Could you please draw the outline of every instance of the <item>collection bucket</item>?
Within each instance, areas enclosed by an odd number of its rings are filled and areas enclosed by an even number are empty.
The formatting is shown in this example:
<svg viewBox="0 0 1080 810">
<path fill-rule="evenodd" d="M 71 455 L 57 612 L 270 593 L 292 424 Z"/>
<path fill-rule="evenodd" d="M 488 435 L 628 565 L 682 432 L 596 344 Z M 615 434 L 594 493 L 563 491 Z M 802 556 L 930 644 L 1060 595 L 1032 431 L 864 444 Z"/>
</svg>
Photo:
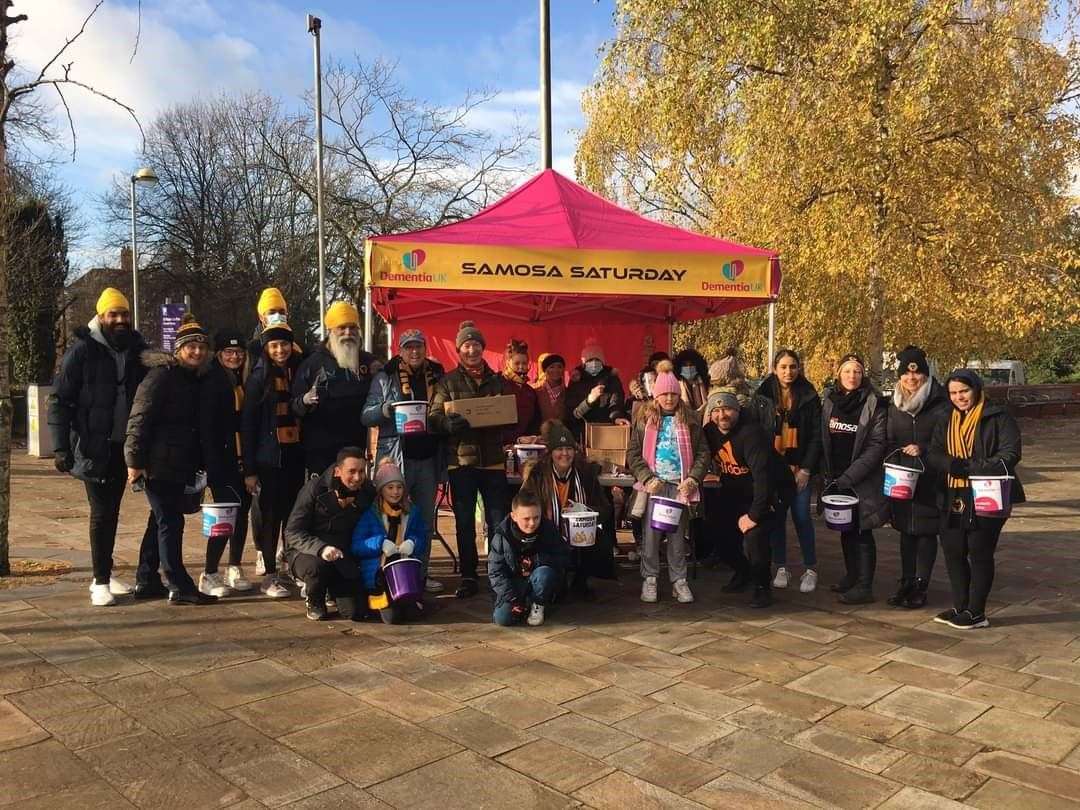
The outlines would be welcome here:
<svg viewBox="0 0 1080 810">
<path fill-rule="evenodd" d="M 840 532 L 848 531 L 856 527 L 857 519 L 858 497 L 852 495 L 834 494 L 828 494 L 821 497 L 826 525 L 832 530 Z"/>
<path fill-rule="evenodd" d="M 235 527 L 240 503 L 202 503 L 202 534 L 207 537 L 231 536 Z"/>
<path fill-rule="evenodd" d="M 889 463 L 885 463 L 884 481 L 883 490 L 885 496 L 895 500 L 909 500 L 913 498 L 917 483 L 922 471 L 908 467 Z"/>
<path fill-rule="evenodd" d="M 675 499 L 653 496 L 651 500 L 652 504 L 650 523 L 651 528 L 660 532 L 674 532 L 678 530 L 686 505 Z"/>
<path fill-rule="evenodd" d="M 412 557 L 400 557 L 386 563 L 382 569 L 390 596 L 394 601 L 403 600 L 417 600 L 422 597 L 423 591 L 422 565 L 420 560 Z"/>
<path fill-rule="evenodd" d="M 969 479 L 973 497 L 974 511 L 977 516 L 995 518 L 1007 518 L 1011 511 L 1011 485 L 1014 477 L 1009 475 L 997 476 L 980 476 L 970 475 Z"/>
<path fill-rule="evenodd" d="M 598 526 L 599 513 L 594 511 L 582 511 L 570 513 L 563 513 L 561 520 L 564 535 L 572 547 L 591 547 L 595 545 Z"/>
<path fill-rule="evenodd" d="M 538 461 L 540 457 L 546 449 L 546 446 L 542 444 L 515 444 L 514 449 L 518 462 L 519 469 L 525 466 L 525 464 Z"/>
<path fill-rule="evenodd" d="M 398 434 L 412 434 L 427 433 L 428 402 L 424 401 L 401 401 L 393 404 L 393 408 L 396 430 Z"/>
</svg>

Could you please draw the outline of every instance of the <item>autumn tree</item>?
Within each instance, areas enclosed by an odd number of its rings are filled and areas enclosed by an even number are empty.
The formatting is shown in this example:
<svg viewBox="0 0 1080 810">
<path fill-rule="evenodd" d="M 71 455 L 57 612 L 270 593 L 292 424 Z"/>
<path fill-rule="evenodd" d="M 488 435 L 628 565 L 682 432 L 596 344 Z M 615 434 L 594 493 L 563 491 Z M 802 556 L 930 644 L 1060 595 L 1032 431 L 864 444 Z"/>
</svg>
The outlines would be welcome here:
<svg viewBox="0 0 1080 810">
<path fill-rule="evenodd" d="M 1076 100 L 1080 70 L 1071 9 L 1058 19 L 1060 5 L 1036 0 L 949 2 L 939 0 L 775 0 L 766 4 L 727 0 L 619 0 L 614 39 L 607 45 L 599 77 L 584 98 L 586 124 L 577 155 L 577 170 L 586 183 L 641 210 L 706 232 L 776 249 L 783 255 L 784 285 L 778 309 L 778 344 L 801 347 L 820 377 L 839 355 L 857 349 L 879 370 L 883 350 L 917 341 L 942 361 L 1021 350 L 1027 337 L 1059 319 L 1077 319 L 1077 277 L 1062 274 L 1062 231 L 1071 205 L 1070 186 L 1078 155 Z M 759 311 L 693 327 L 693 338 L 717 348 L 733 340 L 747 340 L 752 355 L 763 359 L 763 317 Z"/>
</svg>

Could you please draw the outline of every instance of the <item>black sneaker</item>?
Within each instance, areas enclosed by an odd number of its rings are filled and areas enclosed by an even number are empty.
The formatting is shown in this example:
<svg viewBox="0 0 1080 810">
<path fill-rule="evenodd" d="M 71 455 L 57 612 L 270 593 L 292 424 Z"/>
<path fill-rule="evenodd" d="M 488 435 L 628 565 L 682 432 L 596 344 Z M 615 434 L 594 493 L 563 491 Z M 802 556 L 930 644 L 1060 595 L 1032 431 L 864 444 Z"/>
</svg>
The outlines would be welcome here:
<svg viewBox="0 0 1080 810">
<path fill-rule="evenodd" d="M 837 593 L 844 593 L 853 588 L 856 580 L 845 577 L 838 582 L 830 586 L 830 591 Z"/>
<path fill-rule="evenodd" d="M 872 590 L 865 586 L 857 585 L 840 594 L 837 601 L 843 604 L 854 605 L 874 603 L 875 599 Z"/>
<path fill-rule="evenodd" d="M 744 572 L 735 572 L 732 576 L 728 583 L 721 587 L 721 592 L 726 593 L 739 593 L 744 592 L 749 582 L 749 576 Z"/>
<path fill-rule="evenodd" d="M 158 581 L 157 583 L 137 583 L 134 588 L 133 593 L 133 598 L 137 600 L 150 599 L 160 599 L 168 597 L 171 591 Z"/>
<path fill-rule="evenodd" d="M 953 619 L 955 618 L 958 612 L 953 608 L 948 608 L 935 616 L 933 619 L 934 622 L 945 624 L 951 624 Z"/>
<path fill-rule="evenodd" d="M 755 588 L 753 595 L 749 604 L 751 608 L 765 608 L 773 605 L 773 599 L 771 595 L 771 588 L 760 586 Z"/>
<path fill-rule="evenodd" d="M 956 629 L 966 630 L 985 627 L 989 627 L 989 622 L 984 615 L 974 616 L 968 609 L 957 613 L 947 624 Z"/>
<path fill-rule="evenodd" d="M 455 593 L 455 597 L 461 599 L 473 597 L 479 593 L 479 587 L 476 579 L 470 578 L 463 578 Z"/>
<path fill-rule="evenodd" d="M 306 601 L 306 616 L 309 620 L 316 621 L 326 621 L 329 615 L 324 601 L 308 598 Z"/>
<path fill-rule="evenodd" d="M 214 604 L 218 602 L 218 597 L 207 595 L 200 592 L 186 593 L 178 591 L 170 591 L 168 597 L 168 605 L 203 605 Z"/>
</svg>

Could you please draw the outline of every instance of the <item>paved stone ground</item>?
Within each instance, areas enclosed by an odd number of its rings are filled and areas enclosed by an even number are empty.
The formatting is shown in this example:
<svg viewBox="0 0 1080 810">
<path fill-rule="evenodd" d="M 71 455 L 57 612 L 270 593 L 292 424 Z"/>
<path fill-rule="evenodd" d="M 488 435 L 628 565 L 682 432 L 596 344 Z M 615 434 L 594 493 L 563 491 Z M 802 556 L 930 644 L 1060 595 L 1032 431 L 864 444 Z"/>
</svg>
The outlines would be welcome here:
<svg viewBox="0 0 1080 810">
<path fill-rule="evenodd" d="M 85 502 L 78 484 L 56 476 L 48 462 L 20 459 L 14 477 L 14 553 L 71 559 L 79 570 L 51 587 L 0 592 L 0 804 L 16 807 L 143 807 L 448 808 L 527 807 L 660 808 L 719 807 L 1074 808 L 1080 795 L 1080 500 L 1080 422 L 1025 424 L 1027 506 L 1017 511 L 1002 541 L 989 630 L 960 633 L 928 621 L 946 602 L 942 561 L 930 608 L 915 612 L 891 610 L 882 603 L 853 609 L 838 605 L 826 589 L 807 596 L 789 589 L 767 613 L 749 610 L 743 597 L 720 595 L 721 572 L 700 572 L 694 605 L 642 605 L 636 598 L 638 578 L 627 566 L 621 583 L 602 586 L 598 604 L 565 604 L 542 629 L 492 627 L 488 599 L 439 599 L 433 620 L 417 626 L 307 622 L 300 602 L 235 597 L 207 608 L 170 608 L 159 601 L 92 610 L 86 593 Z M 145 516 L 144 502 L 128 495 L 118 557 L 130 565 Z M 897 572 L 896 534 L 880 531 L 879 593 L 884 598 Z M 840 570 L 835 535 L 820 529 L 823 585 L 835 580 Z M 199 534 L 191 524 L 187 555 L 196 571 Z"/>
</svg>

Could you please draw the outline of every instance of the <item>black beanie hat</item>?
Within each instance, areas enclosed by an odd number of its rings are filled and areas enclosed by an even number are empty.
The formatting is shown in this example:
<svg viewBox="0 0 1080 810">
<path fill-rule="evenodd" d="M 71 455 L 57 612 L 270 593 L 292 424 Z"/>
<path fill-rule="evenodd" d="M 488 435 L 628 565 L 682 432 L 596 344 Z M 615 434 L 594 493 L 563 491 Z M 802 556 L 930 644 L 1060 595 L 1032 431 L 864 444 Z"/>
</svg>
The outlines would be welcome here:
<svg viewBox="0 0 1080 810">
<path fill-rule="evenodd" d="M 540 366 L 542 371 L 546 371 L 549 366 L 555 363 L 559 363 L 566 367 L 566 360 L 560 354 L 546 354 L 540 364 Z"/>
<path fill-rule="evenodd" d="M 981 393 L 983 388 L 983 380 L 975 370 L 966 368 L 959 368 L 952 371 L 949 375 L 946 382 L 947 387 L 948 382 L 955 381 L 961 382 L 968 386 L 977 393 Z"/>
<path fill-rule="evenodd" d="M 569 430 L 561 421 L 555 420 L 548 420 L 541 427 L 541 437 L 542 443 L 546 446 L 549 451 L 562 447 L 569 447 L 576 448 L 577 444 L 572 434 Z"/>
<path fill-rule="evenodd" d="M 929 365 L 925 351 L 918 347 L 913 345 L 908 345 L 897 356 L 898 361 L 897 374 L 902 375 L 907 372 L 916 371 L 928 376 L 930 375 Z"/>
<path fill-rule="evenodd" d="M 246 344 L 242 334 L 239 330 L 225 328 L 217 331 L 214 336 L 214 351 L 219 352 L 228 348 L 246 348 Z"/>
</svg>

